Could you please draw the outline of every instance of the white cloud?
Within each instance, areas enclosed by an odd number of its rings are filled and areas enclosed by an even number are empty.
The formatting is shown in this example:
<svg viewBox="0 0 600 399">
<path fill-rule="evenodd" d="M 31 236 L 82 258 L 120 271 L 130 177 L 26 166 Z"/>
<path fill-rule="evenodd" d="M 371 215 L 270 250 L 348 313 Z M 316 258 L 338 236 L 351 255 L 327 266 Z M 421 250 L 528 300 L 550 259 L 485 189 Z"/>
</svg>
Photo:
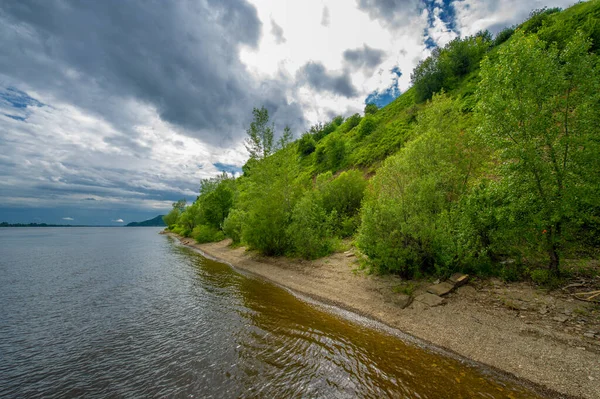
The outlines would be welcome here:
<svg viewBox="0 0 600 399">
<path fill-rule="evenodd" d="M 63 217 L 62 220 L 71 221 L 72 221 L 75 219 L 71 217 Z"/>
<path fill-rule="evenodd" d="M 124 220 L 122 219 L 115 219 L 117 220 L 112 220 L 112 222 L 120 223 L 124 223 Z"/>
</svg>

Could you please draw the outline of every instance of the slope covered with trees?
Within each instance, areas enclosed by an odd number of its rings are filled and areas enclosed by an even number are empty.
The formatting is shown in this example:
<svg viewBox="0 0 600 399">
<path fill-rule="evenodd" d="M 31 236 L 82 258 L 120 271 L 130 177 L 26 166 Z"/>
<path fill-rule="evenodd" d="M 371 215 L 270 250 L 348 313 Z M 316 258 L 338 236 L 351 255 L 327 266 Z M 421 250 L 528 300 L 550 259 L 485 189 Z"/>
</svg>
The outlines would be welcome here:
<svg viewBox="0 0 600 399">
<path fill-rule="evenodd" d="M 560 274 L 565 259 L 597 256 L 600 244 L 600 75 L 597 53 L 600 40 L 600 0 L 595 0 L 564 9 L 535 10 L 527 21 L 493 36 L 488 31 L 453 41 L 417 65 L 412 75 L 413 87 L 381 110 L 369 103 L 362 116 L 338 117 L 327 123 L 315 125 L 294 141 L 287 127 L 277 143 L 266 108 L 255 109 L 246 144 L 251 156 L 238 179 L 224 175 L 202 182 L 198 198 L 191 206 L 179 201 L 164 219 L 170 230 L 206 243 L 227 238 L 267 255 L 301 256 L 310 260 L 334 252 L 341 239 L 350 237 L 365 256 L 366 264 L 372 271 L 397 273 L 407 277 L 429 274 L 446 275 L 454 271 L 499 275 L 509 279 L 529 277 L 544 283 Z"/>
</svg>

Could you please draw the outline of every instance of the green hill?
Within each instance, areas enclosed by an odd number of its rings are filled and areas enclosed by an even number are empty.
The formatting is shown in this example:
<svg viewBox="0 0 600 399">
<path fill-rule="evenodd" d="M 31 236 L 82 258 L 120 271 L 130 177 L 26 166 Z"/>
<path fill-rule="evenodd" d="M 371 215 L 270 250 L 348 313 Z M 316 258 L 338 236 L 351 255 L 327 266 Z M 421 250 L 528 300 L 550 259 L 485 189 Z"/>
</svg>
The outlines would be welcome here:
<svg viewBox="0 0 600 399">
<path fill-rule="evenodd" d="M 166 226 L 166 225 L 163 220 L 163 215 L 159 215 L 154 218 L 140 222 L 132 222 L 127 224 L 126 227 L 155 227 Z"/>
<path fill-rule="evenodd" d="M 534 11 L 525 23 L 503 30 L 494 37 L 488 32 L 454 40 L 418 64 L 412 74 L 412 87 L 383 109 L 368 104 L 363 116 L 337 117 L 325 124 L 317 124 L 293 142 L 285 135 L 275 144 L 266 108 L 254 109 L 254 120 L 247 131 L 252 156 L 243 168 L 243 175 L 234 180 L 225 175 L 203 182 L 198 199 L 189 207 L 179 201 L 165 218 L 171 230 L 203 242 L 218 240 L 226 236 L 266 255 L 284 255 L 314 258 L 326 255 L 339 247 L 340 239 L 351 237 L 364 255 L 364 265 L 375 273 L 393 272 L 409 277 L 427 274 L 446 275 L 455 271 L 499 275 L 508 279 L 530 278 L 545 283 L 562 273 L 564 258 L 596 257 L 600 248 L 600 131 L 600 72 L 596 55 L 600 41 L 600 0 L 576 4 L 567 10 L 543 9 Z"/>
</svg>

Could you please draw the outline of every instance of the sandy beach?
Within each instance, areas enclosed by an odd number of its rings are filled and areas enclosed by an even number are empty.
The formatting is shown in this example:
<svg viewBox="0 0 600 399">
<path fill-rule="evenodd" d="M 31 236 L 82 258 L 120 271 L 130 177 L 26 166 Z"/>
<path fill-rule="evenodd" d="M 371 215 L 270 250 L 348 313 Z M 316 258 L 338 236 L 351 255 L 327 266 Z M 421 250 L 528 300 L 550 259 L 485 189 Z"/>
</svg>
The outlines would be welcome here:
<svg viewBox="0 0 600 399">
<path fill-rule="evenodd" d="M 337 253 L 315 261 L 262 257 L 241 247 L 231 249 L 229 240 L 207 244 L 197 244 L 194 240 L 169 234 L 186 245 L 198 249 L 210 257 L 323 303 L 333 305 L 383 323 L 435 346 L 481 364 L 530 384 L 550 397 L 600 398 L 600 319 L 598 306 L 575 300 L 568 295 L 549 294 L 523 283 L 507 284 L 498 280 L 481 281 L 474 279 L 443 297 L 443 303 L 433 307 L 421 301 L 430 282 L 418 282 L 407 293 L 406 283 L 394 276 L 380 276 L 368 275 L 358 269 L 358 261 L 352 252 Z"/>
</svg>

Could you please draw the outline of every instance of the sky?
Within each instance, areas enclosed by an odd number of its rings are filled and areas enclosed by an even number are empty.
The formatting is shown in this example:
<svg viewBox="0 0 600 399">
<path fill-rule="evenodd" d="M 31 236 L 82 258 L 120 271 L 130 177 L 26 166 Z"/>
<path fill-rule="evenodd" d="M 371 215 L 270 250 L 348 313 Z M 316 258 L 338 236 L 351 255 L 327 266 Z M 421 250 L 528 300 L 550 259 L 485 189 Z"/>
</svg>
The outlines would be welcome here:
<svg viewBox="0 0 600 399">
<path fill-rule="evenodd" d="M 367 101 L 383 106 L 409 88 L 412 69 L 436 47 L 486 29 L 493 33 L 525 20 L 531 11 L 545 6 L 567 8 L 574 0 L 312 0 L 294 1 L 272 0 L 112 0 L 96 1 L 64 0 L 5 0 L 0 3 L 0 221 L 98 225 L 120 225 L 166 213 L 177 199 L 195 200 L 201 180 L 225 172 L 239 174 L 248 156 L 243 144 L 253 107 L 267 107 L 278 135 L 287 124 L 297 138 L 316 122 L 327 122 L 335 116 L 362 113 Z"/>
</svg>

